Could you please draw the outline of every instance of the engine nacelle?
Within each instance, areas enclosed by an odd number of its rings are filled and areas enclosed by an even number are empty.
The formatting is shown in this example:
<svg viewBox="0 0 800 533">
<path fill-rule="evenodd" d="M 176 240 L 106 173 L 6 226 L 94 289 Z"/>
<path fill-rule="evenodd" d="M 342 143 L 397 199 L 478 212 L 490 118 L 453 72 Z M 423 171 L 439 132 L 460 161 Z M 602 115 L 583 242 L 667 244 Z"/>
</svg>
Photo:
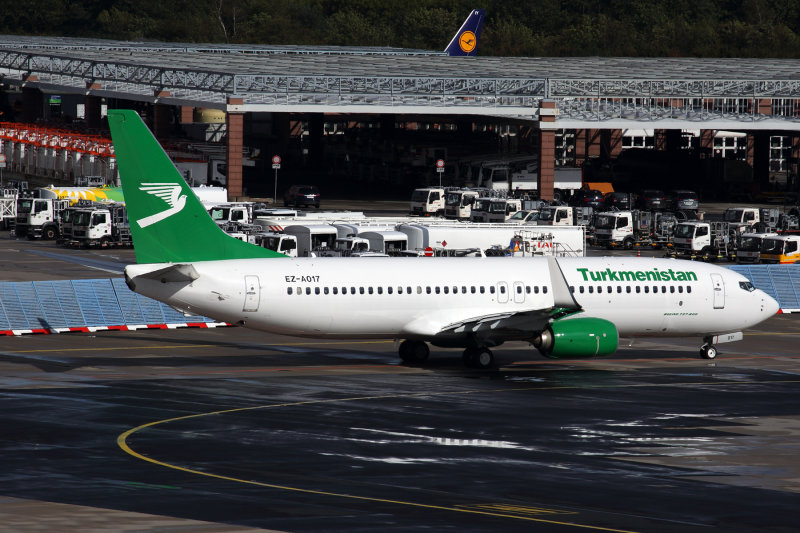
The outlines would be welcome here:
<svg viewBox="0 0 800 533">
<path fill-rule="evenodd" d="M 546 357 L 555 359 L 570 358 L 588 358 L 613 354 L 617 350 L 619 336 L 615 325 L 610 321 L 598 318 L 587 317 L 556 320 L 534 340 L 533 344 Z"/>
</svg>

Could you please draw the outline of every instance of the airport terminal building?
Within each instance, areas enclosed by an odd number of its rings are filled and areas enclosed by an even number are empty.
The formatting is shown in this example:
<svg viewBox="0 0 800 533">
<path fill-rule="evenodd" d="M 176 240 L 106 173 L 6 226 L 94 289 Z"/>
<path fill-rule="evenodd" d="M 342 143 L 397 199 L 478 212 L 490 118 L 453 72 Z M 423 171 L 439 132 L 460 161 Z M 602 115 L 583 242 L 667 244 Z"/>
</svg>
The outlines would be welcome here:
<svg viewBox="0 0 800 533">
<path fill-rule="evenodd" d="M 256 195 L 273 185 L 272 155 L 281 155 L 283 183 L 298 182 L 367 184 L 377 190 L 414 186 L 437 179 L 434 161 L 444 159 L 446 183 L 468 185 L 484 161 L 511 161 L 536 172 L 541 198 L 552 198 L 556 167 L 582 168 L 586 178 L 619 180 L 633 191 L 649 185 L 648 180 L 674 180 L 675 187 L 698 183 L 696 173 L 714 176 L 706 186 L 751 194 L 760 191 L 797 191 L 800 117 L 800 60 L 667 58 L 594 58 L 452 57 L 440 52 L 378 48 L 205 45 L 0 36 L 0 105 L 4 115 L 0 133 L 8 176 L 41 175 L 67 180 L 78 174 L 114 174 L 113 149 L 104 134 L 104 113 L 109 107 L 138 109 L 186 175 L 196 182 L 224 182 L 231 198 Z M 652 158 L 639 149 L 652 149 L 672 155 Z"/>
</svg>

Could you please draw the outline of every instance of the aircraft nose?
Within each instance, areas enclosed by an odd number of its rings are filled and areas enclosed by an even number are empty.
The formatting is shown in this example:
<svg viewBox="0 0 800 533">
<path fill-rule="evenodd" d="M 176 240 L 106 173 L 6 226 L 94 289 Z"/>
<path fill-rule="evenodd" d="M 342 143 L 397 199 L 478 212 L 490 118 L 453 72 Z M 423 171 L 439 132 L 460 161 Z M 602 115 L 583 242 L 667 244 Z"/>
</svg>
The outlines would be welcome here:
<svg viewBox="0 0 800 533">
<path fill-rule="evenodd" d="M 773 298 L 767 294 L 762 292 L 762 309 L 770 316 L 774 315 L 780 311 L 780 304 Z"/>
</svg>

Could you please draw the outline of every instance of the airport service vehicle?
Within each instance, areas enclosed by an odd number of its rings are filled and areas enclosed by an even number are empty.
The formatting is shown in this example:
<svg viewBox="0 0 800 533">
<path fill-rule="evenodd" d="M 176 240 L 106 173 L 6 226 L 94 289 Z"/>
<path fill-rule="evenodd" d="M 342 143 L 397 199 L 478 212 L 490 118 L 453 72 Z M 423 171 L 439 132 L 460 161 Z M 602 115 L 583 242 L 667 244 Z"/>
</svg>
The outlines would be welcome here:
<svg viewBox="0 0 800 533">
<path fill-rule="evenodd" d="M 292 235 L 296 238 L 297 244 L 297 253 L 298 257 L 316 257 L 318 252 L 329 252 L 335 248 L 338 235 L 337 229 L 333 226 L 328 224 L 309 224 L 305 225 L 291 225 L 283 228 L 283 232 L 288 235 Z"/>
<path fill-rule="evenodd" d="M 390 255 L 400 255 L 408 249 L 408 235 L 402 232 L 392 230 L 390 231 L 369 231 L 361 232 L 358 236 L 369 241 L 369 251 L 383 253 Z"/>
<path fill-rule="evenodd" d="M 444 215 L 446 188 L 427 187 L 425 188 L 418 188 L 413 191 L 410 204 L 410 214 L 420 216 L 429 216 L 433 215 L 437 216 Z"/>
<path fill-rule="evenodd" d="M 7 229 L 15 223 L 17 210 L 17 205 L 18 191 L 15 189 L 4 189 L 0 198 L 0 225 L 2 225 L 4 229 Z"/>
<path fill-rule="evenodd" d="M 506 221 L 507 223 L 514 224 L 537 224 L 539 216 L 539 209 L 524 209 L 516 212 L 510 217 Z"/>
<path fill-rule="evenodd" d="M 424 224 L 399 224 L 396 230 L 408 235 L 408 250 L 422 253 L 429 249 L 436 255 L 439 250 L 499 249 L 506 250 L 512 238 L 521 231 L 520 225 L 504 224 L 477 224 L 430 225 Z M 546 227 L 546 233 L 551 234 L 556 245 L 554 249 L 562 256 L 585 256 L 585 228 L 576 226 Z M 529 229 L 536 230 L 534 225 Z"/>
<path fill-rule="evenodd" d="M 477 182 L 477 187 L 508 193 L 531 193 L 538 192 L 538 162 L 528 163 L 523 170 L 512 172 L 512 163 L 503 161 L 487 161 L 481 167 Z M 576 191 L 583 187 L 582 172 L 580 168 L 555 168 L 554 173 L 554 200 L 566 200 Z"/>
<path fill-rule="evenodd" d="M 775 264 L 793 264 L 800 263 L 800 236 L 796 235 L 778 235 L 765 237 L 762 241 L 760 255 L 760 260 L 762 263 Z"/>
<path fill-rule="evenodd" d="M 283 254 L 289 257 L 297 257 L 297 240 L 294 235 L 290 235 L 280 232 L 262 232 L 256 235 L 255 244 L 267 249 Z"/>
<path fill-rule="evenodd" d="M 128 246 L 132 245 L 130 226 L 128 221 L 126 208 L 124 204 L 118 203 L 98 204 L 93 205 L 80 206 L 72 212 L 71 221 L 71 242 L 77 245 L 85 247 L 100 246 L 104 247 L 113 246 Z"/>
<path fill-rule="evenodd" d="M 476 200 L 473 205 L 470 216 L 470 221 L 487 223 L 496 222 L 504 222 L 510 218 L 514 213 L 521 209 L 522 203 L 521 199 L 511 198 L 497 198 L 493 197 L 489 198 L 484 197 Z"/>
<path fill-rule="evenodd" d="M 761 221 L 761 213 L 759 208 L 749 207 L 734 207 L 727 208 L 723 215 L 723 220 L 728 223 L 730 228 L 735 230 L 741 233 L 750 229 Z"/>
<path fill-rule="evenodd" d="M 725 259 L 731 260 L 735 258 L 735 251 L 736 237 L 738 230 L 736 225 L 720 221 L 709 222 L 701 221 L 687 221 L 678 223 L 675 227 L 673 238 L 673 253 L 678 256 L 684 256 L 692 258 L 700 258 L 704 260 Z"/>
<path fill-rule="evenodd" d="M 598 213 L 595 218 L 594 229 L 595 245 L 610 248 L 619 247 L 629 250 L 637 246 L 646 246 L 661 247 L 670 244 L 677 220 L 673 214 L 656 211 L 646 211 L 635 210 L 631 211 L 613 211 Z"/>
<path fill-rule="evenodd" d="M 254 220 L 253 215 L 253 202 L 234 202 L 215 205 L 209 208 L 208 211 L 212 219 L 218 224 L 223 224 L 229 222 L 234 222 L 246 224 L 252 224 Z"/>
<path fill-rule="evenodd" d="M 186 312 L 204 315 L 225 322 L 281 334 L 323 338 L 400 339 L 399 354 L 405 362 L 422 362 L 429 356 L 429 345 L 462 348 L 465 363 L 485 368 L 494 364 L 491 348 L 512 340 L 530 341 L 544 356 L 555 358 L 587 358 L 615 353 L 620 336 L 702 336 L 701 356 L 712 359 L 718 354 L 715 344 L 742 339 L 742 332 L 777 313 L 778 303 L 737 272 L 714 265 L 669 259 L 596 257 L 511 259 L 507 258 L 378 258 L 371 260 L 340 258 L 290 259 L 281 254 L 230 238 L 211 220 L 135 110 L 109 110 L 108 119 L 127 202 L 138 264 L 126 266 L 125 279 L 130 289 Z"/>
<path fill-rule="evenodd" d="M 585 245 L 585 238 L 584 227 L 573 227 L 577 231 L 566 233 L 562 232 L 560 236 L 561 240 L 557 240 L 553 232 L 547 231 L 550 228 L 518 230 L 505 250 L 503 255 L 516 257 L 551 256 L 559 256 L 564 257 L 575 256 L 574 250 L 582 250 Z M 575 238 L 571 242 L 564 238 L 566 234 Z"/>
<path fill-rule="evenodd" d="M 746 232 L 737 235 L 736 251 L 737 261 L 741 263 L 760 263 L 761 246 L 764 238 L 777 236 L 777 233 L 754 233 Z"/>
<path fill-rule="evenodd" d="M 540 225 L 590 226 L 592 222 L 592 217 L 595 209 L 588 207 L 551 206 L 541 207 L 537 224 Z"/>
<path fill-rule="evenodd" d="M 40 238 L 50 240 L 58 238 L 60 234 L 59 224 L 61 211 L 69 206 L 69 200 L 62 200 L 51 198 L 41 198 L 19 197 L 17 201 L 17 215 L 15 223 L 15 233 L 16 237 Z"/>
<path fill-rule="evenodd" d="M 457 190 L 449 190 L 445 195 L 445 202 L 444 217 L 450 219 L 465 220 L 469 220 L 471 215 L 471 208 L 475 200 L 482 194 L 477 190 L 463 189 Z"/>
</svg>

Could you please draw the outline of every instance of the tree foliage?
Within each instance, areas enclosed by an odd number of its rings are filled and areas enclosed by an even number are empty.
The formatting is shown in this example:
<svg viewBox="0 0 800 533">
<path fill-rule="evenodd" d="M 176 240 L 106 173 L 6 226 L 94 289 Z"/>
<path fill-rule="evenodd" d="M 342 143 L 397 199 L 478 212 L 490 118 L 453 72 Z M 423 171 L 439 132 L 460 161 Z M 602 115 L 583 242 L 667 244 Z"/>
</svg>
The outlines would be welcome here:
<svg viewBox="0 0 800 533">
<path fill-rule="evenodd" d="M 654 2 L 647 0 L 546 0 L 511 2 L 500 0 L 406 0 L 401 3 L 388 0 L 125 0 L 28 0 L 23 3 L 0 0 L 0 32 L 8 34 L 42 35 L 133 40 L 158 40 L 179 42 L 369 46 L 383 46 L 443 50 L 470 10 L 480 6 L 488 10 L 479 55 L 544 56 L 602 56 L 773 57 L 800 58 L 800 0 L 669 0 Z"/>
</svg>

